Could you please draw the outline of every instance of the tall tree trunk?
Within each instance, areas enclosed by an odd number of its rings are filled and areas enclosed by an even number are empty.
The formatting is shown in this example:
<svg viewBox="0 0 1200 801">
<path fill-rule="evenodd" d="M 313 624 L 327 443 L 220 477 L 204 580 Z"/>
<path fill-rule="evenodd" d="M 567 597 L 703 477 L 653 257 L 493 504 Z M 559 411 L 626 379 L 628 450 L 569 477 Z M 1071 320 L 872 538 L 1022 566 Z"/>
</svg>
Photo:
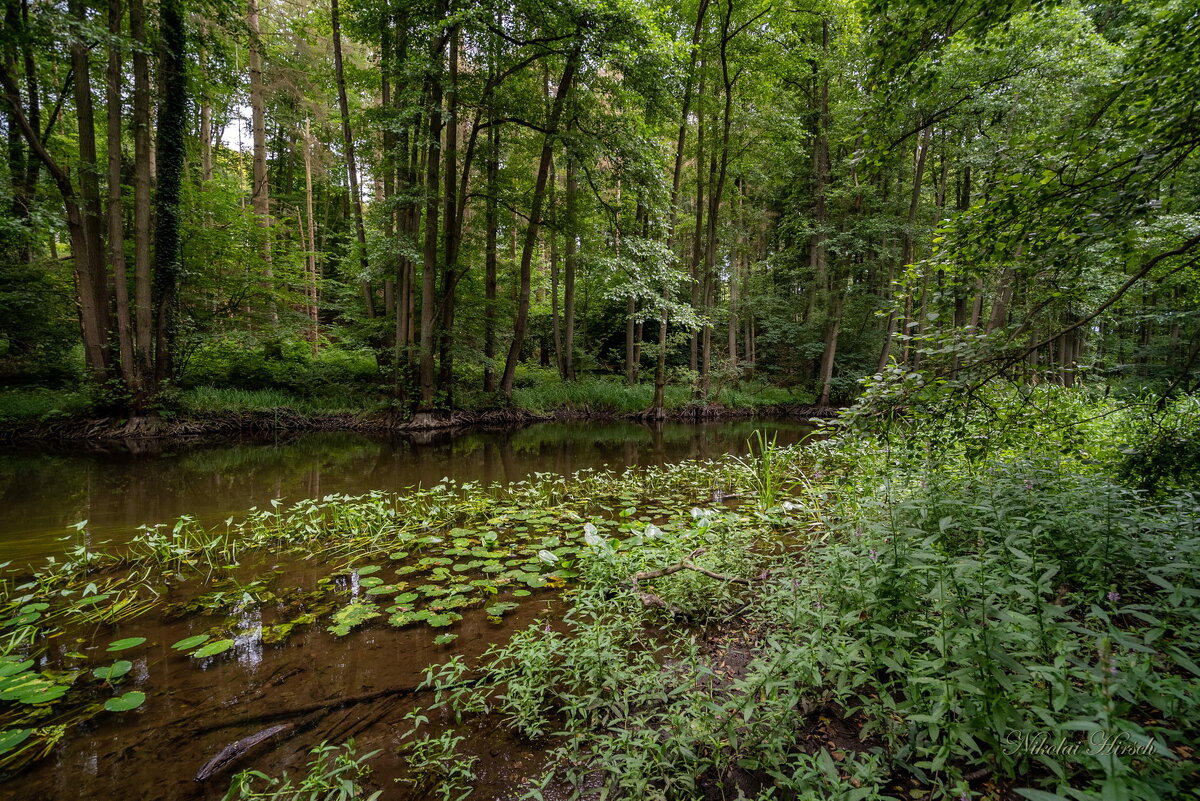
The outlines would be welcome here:
<svg viewBox="0 0 1200 801">
<path fill-rule="evenodd" d="M 495 361 L 496 353 L 496 303 L 498 248 L 498 210 L 499 128 L 493 123 L 488 130 L 488 150 L 486 165 L 487 196 L 485 210 L 486 247 L 485 262 L 484 350 L 484 391 L 492 394 L 496 389 Z M 489 116 L 495 116 L 492 110 Z"/>
<path fill-rule="evenodd" d="M 924 131 L 919 143 L 915 164 L 913 181 L 903 240 L 903 247 L 900 268 L 902 272 L 913 260 L 915 244 L 913 229 L 915 225 L 919 204 L 927 153 L 931 135 L 931 129 L 927 127 Z M 895 333 L 896 322 L 894 302 L 888 313 L 883 346 L 876 370 L 881 373 L 887 366 Z M 911 289 L 907 289 L 905 321 L 911 308 Z M 891 291 L 891 279 L 886 290 Z"/>
<path fill-rule="evenodd" d="M 566 233 L 564 259 L 564 294 L 563 299 L 564 313 L 563 366 L 563 378 L 573 382 L 576 378 L 575 345 L 576 311 L 576 282 L 578 223 L 577 209 L 578 195 L 577 164 L 575 157 L 568 151 L 566 158 L 566 182 L 565 225 Z"/>
<path fill-rule="evenodd" d="M 212 104 L 206 89 L 199 98 L 200 126 L 199 130 L 202 183 L 206 184 L 213 180 L 214 170 L 212 150 L 213 139 L 212 118 Z M 208 79 L 208 52 L 206 46 L 199 53 L 201 77 Z"/>
<path fill-rule="evenodd" d="M 150 164 L 151 146 L 151 96 L 149 62 L 146 49 L 148 44 L 145 28 L 144 0 L 130 0 L 130 32 L 135 45 L 132 58 L 134 78 L 133 100 L 134 168 L 133 198 L 134 204 L 134 279 L 136 308 L 135 323 L 135 348 L 139 374 L 149 383 L 154 374 L 153 357 L 153 312 L 151 266 L 151 170 Z"/>
<path fill-rule="evenodd" d="M 447 35 L 434 33 L 431 37 L 430 52 L 430 71 L 427 81 L 427 96 L 429 100 L 428 137 L 426 161 L 425 187 L 426 191 L 420 334 L 420 412 L 427 413 L 433 410 L 435 386 L 434 364 L 435 354 L 435 331 L 436 287 L 438 251 L 439 206 L 443 83 L 443 51 L 447 42 Z M 437 16 L 439 20 L 445 19 L 448 9 L 446 0 L 437 0 Z"/>
<path fill-rule="evenodd" d="M 669 249 L 674 253 L 676 242 L 676 232 L 685 149 L 692 99 L 692 91 L 703 28 L 703 22 L 710 0 L 700 0 L 692 35 L 688 70 L 677 135 L 669 213 Z M 666 361 L 669 325 L 668 309 L 670 300 L 671 289 L 669 281 L 664 283 L 662 294 L 663 307 L 660 313 L 658 345 L 655 372 L 655 387 L 651 410 L 654 417 L 660 419 L 665 416 Z"/>
<path fill-rule="evenodd" d="M 559 81 L 546 128 L 531 209 L 520 264 L 520 291 L 512 341 L 507 356 L 501 387 L 506 397 L 511 400 L 515 372 L 526 333 L 528 320 L 533 250 L 537 242 L 550 165 L 553 155 L 553 147 L 562 113 L 576 72 L 580 52 L 577 47 L 569 53 L 562 76 Z"/>
<path fill-rule="evenodd" d="M 82 217 L 84 251 L 74 251 L 86 361 L 91 374 L 100 381 L 108 378 L 111 361 L 108 342 L 108 303 L 107 282 L 102 245 L 102 229 L 94 119 L 87 44 L 76 37 L 70 48 L 74 79 L 74 95 L 78 128 L 79 176 L 79 199 Z M 82 23 L 86 21 L 85 9 L 81 0 L 69 0 L 70 14 Z"/>
<path fill-rule="evenodd" d="M 705 190 L 704 169 L 706 148 L 705 125 L 706 114 L 704 105 L 707 59 L 701 59 L 700 76 L 697 95 L 699 102 L 696 113 L 697 143 L 695 162 L 696 169 L 695 220 L 689 266 L 690 302 L 693 310 L 700 310 L 700 265 L 704 255 L 704 234 Z M 689 367 L 694 374 L 699 372 L 699 329 L 694 329 L 690 332 L 689 343 Z"/>
<path fill-rule="evenodd" d="M 312 173 L 312 139 L 309 120 L 305 119 L 304 135 L 305 206 L 308 246 L 306 256 L 306 276 L 307 314 L 309 321 L 309 335 L 313 356 L 319 352 L 319 291 L 317 265 L 316 233 Z"/>
<path fill-rule="evenodd" d="M 122 115 L 121 92 L 123 58 L 118 44 L 122 31 L 122 12 L 121 0 L 108 0 L 108 30 L 112 37 L 109 46 L 106 76 L 108 187 L 108 229 L 109 259 L 113 268 L 121 375 L 128 391 L 132 394 L 133 406 L 141 408 L 141 394 L 137 378 L 131 326 L 129 295 L 125 261 L 124 212 L 121 176 L 122 158 Z"/>
<path fill-rule="evenodd" d="M 261 255 L 266 283 L 272 294 L 270 304 L 272 321 L 278 318 L 273 295 L 272 219 L 270 211 L 265 122 L 265 104 L 262 71 L 262 46 L 258 0 L 248 0 L 247 23 L 249 31 L 249 83 L 252 119 L 252 143 L 253 181 L 251 191 L 253 209 L 262 233 Z"/>
<path fill-rule="evenodd" d="M 453 336 L 456 288 L 458 280 L 457 271 L 459 223 L 458 192 L 458 81 L 460 28 L 456 24 L 449 33 L 449 60 L 446 100 L 447 123 L 445 127 L 444 215 L 445 231 L 443 239 L 444 253 L 439 341 L 439 364 L 438 383 L 445 396 L 447 407 L 453 407 Z"/>
<path fill-rule="evenodd" d="M 184 166 L 187 99 L 185 52 L 185 30 L 180 0 L 160 0 L 160 35 L 163 47 L 160 69 L 162 93 L 158 112 L 157 167 L 158 171 L 155 201 L 155 230 L 154 279 L 156 322 L 155 379 L 159 383 L 171 377 L 174 367 L 173 361 L 176 332 L 176 303 L 179 277 L 182 271 L 179 223 L 180 198 Z"/>
<path fill-rule="evenodd" d="M 626 384 L 630 386 L 636 385 L 637 377 L 635 350 L 636 321 L 635 317 L 637 310 L 635 300 L 632 293 L 627 300 L 626 311 L 625 347 L 624 369 Z"/>
<path fill-rule="evenodd" d="M 557 206 L 557 173 L 552 159 L 549 181 L 549 201 L 552 212 L 552 225 L 549 231 L 550 268 L 551 288 L 551 326 L 555 366 L 560 376 L 565 374 L 562 344 L 562 333 L 560 321 L 559 290 L 559 255 L 558 244 L 560 221 Z"/>
<path fill-rule="evenodd" d="M 369 271 L 362 200 L 359 182 L 354 141 L 351 128 L 342 54 L 339 7 L 338 0 L 331 0 L 331 20 L 335 75 L 341 119 L 341 129 L 345 154 L 345 158 L 354 217 L 359 266 L 361 271 L 360 282 L 367 318 L 376 317 L 373 294 L 369 280 Z"/>
</svg>

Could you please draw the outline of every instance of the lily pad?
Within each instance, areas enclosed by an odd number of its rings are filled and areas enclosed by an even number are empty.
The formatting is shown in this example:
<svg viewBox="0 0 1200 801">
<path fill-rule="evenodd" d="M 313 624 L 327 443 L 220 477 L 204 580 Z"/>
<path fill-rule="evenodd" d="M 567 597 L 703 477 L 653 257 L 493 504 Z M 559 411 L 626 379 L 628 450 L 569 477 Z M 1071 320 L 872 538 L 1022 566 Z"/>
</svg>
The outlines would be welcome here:
<svg viewBox="0 0 1200 801">
<path fill-rule="evenodd" d="M 110 682 L 127 674 L 132 668 L 132 662 L 125 660 L 118 660 L 110 666 L 97 667 L 91 672 L 98 678 Z"/>
<path fill-rule="evenodd" d="M 104 708 L 109 711 L 117 712 L 133 710 L 141 706 L 144 702 L 146 697 L 144 693 L 139 691 L 130 691 L 120 696 L 108 699 L 104 704 Z"/>
<path fill-rule="evenodd" d="M 0 754 L 6 753 L 22 743 L 32 734 L 33 729 L 11 729 L 0 732 Z"/>
<path fill-rule="evenodd" d="M 451 612 L 441 613 L 443 614 L 430 615 L 426 622 L 432 627 L 446 627 L 462 619 L 461 615 Z"/>
<path fill-rule="evenodd" d="M 348 604 L 333 615 L 334 624 L 326 629 L 338 636 L 346 636 L 352 628 L 370 619 L 380 616 L 381 613 L 375 605 L 358 601 Z"/>
<path fill-rule="evenodd" d="M 458 634 L 447 633 L 443 633 L 434 638 L 433 643 L 439 645 L 445 645 L 452 642 L 458 638 Z"/>
</svg>

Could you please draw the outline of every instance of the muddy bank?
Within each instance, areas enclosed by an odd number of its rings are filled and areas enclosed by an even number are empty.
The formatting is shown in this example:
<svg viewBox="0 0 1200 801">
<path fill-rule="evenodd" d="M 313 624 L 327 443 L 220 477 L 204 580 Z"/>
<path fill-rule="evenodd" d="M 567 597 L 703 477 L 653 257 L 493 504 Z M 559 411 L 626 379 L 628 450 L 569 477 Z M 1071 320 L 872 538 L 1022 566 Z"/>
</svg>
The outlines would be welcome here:
<svg viewBox="0 0 1200 801">
<path fill-rule="evenodd" d="M 781 405 L 752 408 L 732 408 L 710 403 L 666 410 L 658 414 L 647 411 L 624 413 L 598 410 L 568 409 L 542 414 L 520 409 L 496 409 L 472 411 L 424 412 L 407 417 L 390 414 L 305 414 L 286 409 L 179 417 L 95 418 L 33 423 L 12 423 L 0 426 L 0 442 L 49 441 L 89 441 L 194 438 L 259 433 L 295 433 L 325 431 L 369 433 L 396 433 L 475 428 L 500 428 L 552 421 L 621 420 L 650 422 L 669 421 L 707 421 L 764 418 L 804 420 L 815 417 L 828 418 L 836 416 L 839 408 L 808 405 Z"/>
</svg>

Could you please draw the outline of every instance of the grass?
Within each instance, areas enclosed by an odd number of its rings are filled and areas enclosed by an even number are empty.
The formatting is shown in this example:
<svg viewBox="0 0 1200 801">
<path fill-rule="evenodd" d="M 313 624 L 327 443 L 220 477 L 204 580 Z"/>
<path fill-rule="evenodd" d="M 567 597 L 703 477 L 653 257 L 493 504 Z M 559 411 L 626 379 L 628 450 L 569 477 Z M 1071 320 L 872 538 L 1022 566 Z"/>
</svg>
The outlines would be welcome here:
<svg viewBox="0 0 1200 801">
<path fill-rule="evenodd" d="M 641 383 L 629 386 L 619 377 L 584 377 L 572 382 L 560 380 L 551 376 L 542 378 L 530 386 L 516 388 L 512 397 L 515 406 L 537 413 L 548 413 L 558 411 L 597 412 L 619 414 L 635 413 L 648 409 L 653 401 L 654 387 L 652 383 Z M 811 395 L 747 380 L 737 388 L 723 387 L 712 401 L 731 409 L 751 409 L 774 405 L 805 404 L 813 402 Z M 696 402 L 690 386 L 670 385 L 666 388 L 664 400 L 666 410 L 679 410 Z"/>
<path fill-rule="evenodd" d="M 277 389 L 265 389 L 253 390 L 207 387 L 197 387 L 179 391 L 175 405 L 178 412 L 184 414 L 229 414 L 285 410 L 301 414 L 346 414 L 372 411 L 380 405 L 379 401 L 373 401 L 361 395 L 351 394 L 304 396 Z"/>
<path fill-rule="evenodd" d="M 91 407 L 91 402 L 86 393 L 74 390 L 58 390 L 42 388 L 0 390 L 0 423 L 34 421 L 45 422 L 83 416 L 87 414 Z"/>
<path fill-rule="evenodd" d="M 164 412 L 175 415 L 215 415 L 285 411 L 301 415 L 364 414 L 387 409 L 391 401 L 383 392 L 367 387 L 329 384 L 311 392 L 274 388 L 249 389 L 207 385 L 191 386 L 174 391 L 163 401 Z M 529 370 L 525 385 L 514 389 L 513 406 L 538 414 L 569 412 L 628 414 L 647 410 L 653 399 L 653 384 L 643 383 L 628 387 L 618 376 L 591 376 L 567 383 L 549 371 Z M 0 423 L 31 423 L 85 418 L 99 413 L 86 390 L 33 388 L 0 391 Z M 731 409 L 753 409 L 767 406 L 812 403 L 810 394 L 748 381 L 735 388 L 722 388 L 713 401 Z M 680 410 L 696 402 L 689 386 L 668 385 L 665 397 L 667 410 Z M 486 397 L 475 388 L 464 387 L 459 396 L 465 409 L 490 408 L 502 402 L 502 398 Z"/>
</svg>

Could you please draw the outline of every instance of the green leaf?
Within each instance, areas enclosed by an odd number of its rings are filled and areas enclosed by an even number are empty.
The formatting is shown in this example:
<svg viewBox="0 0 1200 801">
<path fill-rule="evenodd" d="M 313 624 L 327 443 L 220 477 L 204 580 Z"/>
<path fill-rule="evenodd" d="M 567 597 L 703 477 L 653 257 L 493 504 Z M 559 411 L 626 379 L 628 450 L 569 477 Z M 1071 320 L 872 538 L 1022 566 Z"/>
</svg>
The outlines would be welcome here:
<svg viewBox="0 0 1200 801">
<path fill-rule="evenodd" d="M 0 754 L 6 753 L 22 743 L 32 734 L 33 729 L 11 729 L 0 732 Z"/>
<path fill-rule="evenodd" d="M 110 644 L 106 650 L 110 652 L 122 651 L 142 644 L 146 642 L 146 637 L 133 637 L 119 640 Z"/>
<path fill-rule="evenodd" d="M 139 691 L 130 691 L 120 696 L 108 699 L 104 704 L 104 708 L 109 711 L 118 712 L 133 710 L 141 706 L 144 702 L 146 697 L 144 693 Z"/>
<path fill-rule="evenodd" d="M 222 653 L 232 648 L 235 643 L 234 639 L 224 639 L 211 642 L 191 654 L 192 658 L 202 659 Z"/>
<path fill-rule="evenodd" d="M 92 672 L 98 678 L 107 681 L 112 681 L 125 675 L 132 669 L 132 662 L 125 660 L 118 660 L 110 666 L 94 668 Z"/>
<path fill-rule="evenodd" d="M 438 645 L 445 645 L 452 642 L 458 638 L 458 634 L 447 633 L 443 633 L 434 638 L 433 642 Z"/>
<path fill-rule="evenodd" d="M 380 616 L 381 612 L 375 605 L 361 601 L 354 601 L 336 612 L 333 617 L 334 624 L 326 629 L 338 637 L 347 635 L 351 629 L 370 619 Z"/>
<path fill-rule="evenodd" d="M 181 651 L 190 649 L 210 640 L 210 635 L 206 634 L 200 634 L 183 639 L 173 644 L 170 648 Z"/>
</svg>

